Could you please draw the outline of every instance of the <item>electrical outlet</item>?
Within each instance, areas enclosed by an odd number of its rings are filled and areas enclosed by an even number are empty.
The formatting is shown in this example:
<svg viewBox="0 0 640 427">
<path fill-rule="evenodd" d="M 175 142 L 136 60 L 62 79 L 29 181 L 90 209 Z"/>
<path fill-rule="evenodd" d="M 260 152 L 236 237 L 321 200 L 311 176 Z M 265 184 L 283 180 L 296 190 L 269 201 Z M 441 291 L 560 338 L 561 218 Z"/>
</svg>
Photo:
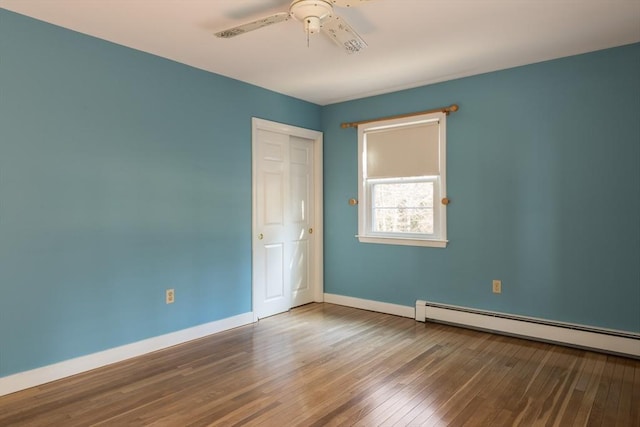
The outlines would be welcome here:
<svg viewBox="0 0 640 427">
<path fill-rule="evenodd" d="M 171 304 L 175 302 L 175 293 L 174 289 L 167 289 L 166 292 L 165 297 L 166 295 L 166 304 Z"/>
<path fill-rule="evenodd" d="M 499 294 L 501 293 L 501 280 L 493 280 L 492 285 L 493 294 L 494 293 Z"/>
</svg>

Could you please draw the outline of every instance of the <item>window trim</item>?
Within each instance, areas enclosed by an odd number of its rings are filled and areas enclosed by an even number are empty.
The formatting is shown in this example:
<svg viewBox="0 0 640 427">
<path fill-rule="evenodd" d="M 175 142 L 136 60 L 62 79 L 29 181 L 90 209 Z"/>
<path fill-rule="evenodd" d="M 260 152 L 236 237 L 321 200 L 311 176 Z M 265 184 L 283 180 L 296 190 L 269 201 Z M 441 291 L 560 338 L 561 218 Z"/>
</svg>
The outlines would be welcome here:
<svg viewBox="0 0 640 427">
<path fill-rule="evenodd" d="M 362 124 L 358 126 L 358 233 L 356 237 L 363 243 L 387 244 L 398 245 L 446 248 L 448 242 L 447 237 L 447 223 L 446 218 L 447 206 L 442 204 L 441 200 L 446 197 L 446 114 L 442 112 L 437 112 L 414 116 L 379 121 Z M 372 232 L 372 223 L 373 207 L 371 203 L 371 187 L 368 183 L 366 176 L 365 136 L 366 132 L 388 129 L 396 127 L 409 126 L 420 123 L 439 121 L 439 173 L 437 181 L 439 184 L 435 190 L 434 199 L 437 195 L 434 205 L 434 221 L 438 221 L 439 233 L 438 238 L 424 238 L 414 235 L 400 236 L 396 233 Z"/>
</svg>

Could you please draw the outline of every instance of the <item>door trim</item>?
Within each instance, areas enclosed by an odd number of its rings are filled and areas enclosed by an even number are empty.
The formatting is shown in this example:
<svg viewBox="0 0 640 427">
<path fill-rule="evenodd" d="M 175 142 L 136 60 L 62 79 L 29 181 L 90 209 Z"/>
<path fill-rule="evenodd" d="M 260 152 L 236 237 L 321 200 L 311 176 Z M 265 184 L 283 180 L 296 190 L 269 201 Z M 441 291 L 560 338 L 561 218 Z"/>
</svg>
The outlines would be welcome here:
<svg viewBox="0 0 640 427">
<path fill-rule="evenodd" d="M 314 263 L 313 284 L 313 294 L 315 302 L 324 302 L 323 234 L 323 136 L 322 132 L 289 125 L 258 118 L 252 116 L 252 233 L 251 237 L 252 257 L 251 267 L 252 271 L 252 309 L 254 321 L 258 320 L 255 309 L 256 289 L 254 278 L 253 259 L 254 245 L 257 234 L 257 176 L 256 172 L 257 164 L 258 130 L 270 131 L 308 139 L 313 141 L 314 161 L 313 167 L 314 183 L 314 239 L 312 263 Z"/>
</svg>

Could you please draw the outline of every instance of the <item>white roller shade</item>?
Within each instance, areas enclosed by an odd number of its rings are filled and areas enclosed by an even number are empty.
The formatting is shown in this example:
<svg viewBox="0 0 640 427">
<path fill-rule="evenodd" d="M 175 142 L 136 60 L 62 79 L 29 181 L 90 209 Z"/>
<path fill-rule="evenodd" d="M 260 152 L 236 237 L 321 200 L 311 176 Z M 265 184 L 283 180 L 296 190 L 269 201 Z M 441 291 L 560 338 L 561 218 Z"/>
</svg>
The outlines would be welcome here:
<svg viewBox="0 0 640 427">
<path fill-rule="evenodd" d="M 430 122 L 416 125 L 377 130 L 367 131 L 365 136 L 366 146 L 365 150 L 366 160 L 366 177 L 371 178 L 381 178 L 431 176 L 440 174 L 439 155 L 439 122 Z"/>
</svg>

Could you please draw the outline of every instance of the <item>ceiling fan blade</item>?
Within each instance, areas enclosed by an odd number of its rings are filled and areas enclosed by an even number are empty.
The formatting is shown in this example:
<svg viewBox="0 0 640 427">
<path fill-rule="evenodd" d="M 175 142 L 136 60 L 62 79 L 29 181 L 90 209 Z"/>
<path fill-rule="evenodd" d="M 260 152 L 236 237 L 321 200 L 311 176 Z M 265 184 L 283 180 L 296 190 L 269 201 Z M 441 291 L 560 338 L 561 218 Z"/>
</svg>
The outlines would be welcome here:
<svg viewBox="0 0 640 427">
<path fill-rule="evenodd" d="M 331 3 L 336 6 L 341 7 L 354 7 L 366 3 L 371 0 L 331 0 Z"/>
<path fill-rule="evenodd" d="M 215 35 L 220 38 L 230 38 L 277 23 L 287 21 L 290 17 L 289 13 L 282 12 L 244 24 L 217 32 Z"/>
<path fill-rule="evenodd" d="M 322 31 L 338 45 L 345 49 L 348 54 L 356 53 L 368 46 L 366 42 L 362 38 L 344 19 L 336 15 L 333 15 L 322 21 Z"/>
<path fill-rule="evenodd" d="M 235 1 L 234 8 L 225 14 L 226 17 L 237 20 L 245 20 L 250 19 L 256 16 L 266 16 L 269 14 L 276 13 L 287 8 L 291 2 L 291 0 L 260 0 L 259 2 L 253 1 L 259 4 L 251 4 L 251 2 L 245 1 Z"/>
</svg>

